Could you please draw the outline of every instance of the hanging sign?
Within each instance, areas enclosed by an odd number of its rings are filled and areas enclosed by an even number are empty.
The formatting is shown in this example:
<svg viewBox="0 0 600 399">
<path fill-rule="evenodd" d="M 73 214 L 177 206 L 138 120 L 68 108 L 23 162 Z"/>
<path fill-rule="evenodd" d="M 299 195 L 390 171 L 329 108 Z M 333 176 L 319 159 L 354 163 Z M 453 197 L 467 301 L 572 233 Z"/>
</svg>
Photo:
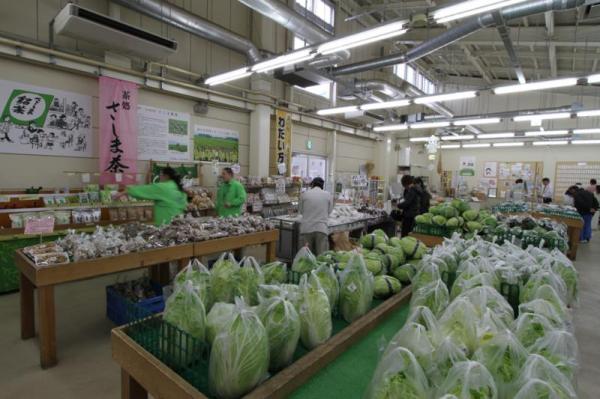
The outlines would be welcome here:
<svg viewBox="0 0 600 399">
<path fill-rule="evenodd" d="M 38 218 L 26 218 L 24 233 L 27 234 L 43 234 L 52 233 L 54 230 L 55 221 L 54 217 L 50 216 Z"/>
<path fill-rule="evenodd" d="M 127 184 L 135 183 L 135 175 L 137 171 L 137 164 L 138 102 L 138 92 L 137 85 L 133 83 L 102 76 L 99 80 L 99 117 L 100 139 L 99 157 L 100 163 L 100 184 L 117 183 L 117 176 L 121 177 L 120 182 Z"/>
<path fill-rule="evenodd" d="M 274 133 L 275 139 L 275 165 L 278 165 L 278 170 L 280 175 L 289 175 L 292 152 L 291 144 L 292 124 L 291 115 L 284 111 L 277 109 L 275 116 L 275 129 Z M 279 166 L 281 164 L 285 165 L 285 168 Z"/>
</svg>

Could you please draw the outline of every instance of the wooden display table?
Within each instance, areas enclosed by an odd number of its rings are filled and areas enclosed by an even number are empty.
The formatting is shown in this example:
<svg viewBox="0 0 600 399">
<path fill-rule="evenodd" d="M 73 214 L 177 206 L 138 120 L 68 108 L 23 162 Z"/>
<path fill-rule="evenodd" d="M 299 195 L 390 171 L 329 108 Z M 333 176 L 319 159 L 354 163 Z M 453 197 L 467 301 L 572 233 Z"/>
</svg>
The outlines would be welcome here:
<svg viewBox="0 0 600 399">
<path fill-rule="evenodd" d="M 266 244 L 266 258 L 268 262 L 275 260 L 275 251 L 279 233 L 276 229 L 250 234 L 223 238 L 158 249 L 103 258 L 94 259 L 47 267 L 37 267 L 20 249 L 15 256 L 20 273 L 21 339 L 27 339 L 35 337 L 35 320 L 34 289 L 38 289 L 38 310 L 39 324 L 40 362 L 42 369 L 57 365 L 56 332 L 55 319 L 54 286 L 59 284 L 93 278 L 109 274 L 160 265 L 163 269 L 167 268 L 170 261 L 178 261 L 185 263 L 192 257 L 197 257 L 222 252 L 235 250 L 254 245 Z"/>
<path fill-rule="evenodd" d="M 242 398 L 249 399 L 286 398 L 294 391 L 378 325 L 409 301 L 412 290 L 408 287 L 384 302 L 333 336 L 322 345 L 303 356 L 286 368 L 279 372 Z M 149 394 L 156 398 L 167 399 L 209 399 L 205 395 L 129 337 L 127 331 L 128 325 L 112 329 L 112 350 L 113 358 L 121 367 L 122 399 L 146 399 Z"/>
<path fill-rule="evenodd" d="M 444 237 L 429 235 L 418 233 L 414 233 L 410 232 L 409 235 L 423 242 L 428 248 L 432 248 L 439 245 L 443 244 Z"/>
</svg>

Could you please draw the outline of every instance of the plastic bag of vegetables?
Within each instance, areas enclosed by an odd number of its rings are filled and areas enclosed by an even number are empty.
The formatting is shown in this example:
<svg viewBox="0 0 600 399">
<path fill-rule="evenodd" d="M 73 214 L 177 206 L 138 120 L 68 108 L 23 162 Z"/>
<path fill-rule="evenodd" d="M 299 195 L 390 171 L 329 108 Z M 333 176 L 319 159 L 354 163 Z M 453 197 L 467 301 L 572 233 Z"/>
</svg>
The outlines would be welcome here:
<svg viewBox="0 0 600 399">
<path fill-rule="evenodd" d="M 515 386 L 519 389 L 526 385 L 530 381 L 536 379 L 542 380 L 551 386 L 558 394 L 560 399 L 576 399 L 577 395 L 572 385 L 567 377 L 545 358 L 539 355 L 534 354 L 530 354 L 525 363 L 516 382 Z"/>
<path fill-rule="evenodd" d="M 430 341 L 435 345 L 439 343 L 442 337 L 437 320 L 431 309 L 425 306 L 415 306 L 417 307 L 411 308 L 410 312 L 406 320 L 406 324 L 411 323 L 416 323 L 422 325 L 426 330 Z"/>
<path fill-rule="evenodd" d="M 309 280 L 318 279 L 321 286 L 327 295 L 332 310 L 337 308 L 338 301 L 339 295 L 339 283 L 336 275 L 332 267 L 325 264 L 321 264 L 317 269 L 311 272 L 309 276 Z"/>
<path fill-rule="evenodd" d="M 235 285 L 234 276 L 240 268 L 232 253 L 223 253 L 216 262 L 212 265 L 210 284 L 211 282 L 212 297 L 214 302 L 222 302 L 233 303 L 234 299 L 234 293 Z"/>
<path fill-rule="evenodd" d="M 570 379 L 572 379 L 576 370 L 578 362 L 577 361 L 578 348 L 577 341 L 573 334 L 563 330 L 555 330 L 548 332 L 534 343 L 530 348 L 530 352 L 543 356 L 554 365 Z"/>
<path fill-rule="evenodd" d="M 458 298 L 466 298 L 473 304 L 478 313 L 480 318 L 488 307 L 491 310 L 495 313 L 508 325 L 512 323 L 514 319 L 514 312 L 512 308 L 501 294 L 493 288 L 488 286 L 482 286 L 478 287 L 472 288 L 462 293 Z"/>
<path fill-rule="evenodd" d="M 308 246 L 303 246 L 298 252 L 294 258 L 292 264 L 292 271 L 303 274 L 309 272 L 317 267 L 317 262 L 315 257 L 310 250 Z"/>
<path fill-rule="evenodd" d="M 374 282 L 373 275 L 367 271 L 362 255 L 355 254 L 349 260 L 346 267 L 339 275 L 340 287 L 340 294 L 339 301 L 341 314 L 344 319 L 350 323 L 368 312 L 372 303 L 374 288 Z"/>
<path fill-rule="evenodd" d="M 183 285 L 178 286 L 166 302 L 165 309 L 163 315 L 164 320 L 177 327 L 197 339 L 204 341 L 206 332 L 206 311 L 198 292 L 191 281 L 188 281 Z"/>
<path fill-rule="evenodd" d="M 543 299 L 553 304 L 557 312 L 561 314 L 569 314 L 566 306 L 559 296 L 559 295 L 553 287 L 547 284 L 539 285 L 532 294 L 532 299 Z"/>
<path fill-rule="evenodd" d="M 541 285 L 549 285 L 553 287 L 563 303 L 567 303 L 567 288 L 562 278 L 556 273 L 549 269 L 547 270 L 541 270 L 530 276 L 525 285 L 521 288 L 520 295 L 520 302 L 522 303 L 530 301 L 536 298 L 534 294 Z"/>
<path fill-rule="evenodd" d="M 477 324 L 477 332 L 478 344 L 480 345 L 484 344 L 494 338 L 498 334 L 509 329 L 511 325 L 506 323 L 501 317 L 501 316 L 488 308 L 487 308 Z"/>
<path fill-rule="evenodd" d="M 266 377 L 269 364 L 269 343 L 266 330 L 256 313 L 249 308 L 240 298 L 236 298 L 233 321 L 215 337 L 211 349 L 209 363 L 209 387 L 211 392 L 219 398 L 228 399 L 238 398 L 250 391 Z"/>
<path fill-rule="evenodd" d="M 253 257 L 249 256 L 242 259 L 240 263 L 242 265 L 236 271 L 233 277 L 234 281 L 234 296 L 243 298 L 249 306 L 254 306 L 258 304 L 258 286 L 264 283 L 264 279 L 262 271 L 257 261 Z"/>
<path fill-rule="evenodd" d="M 221 332 L 227 328 L 235 316 L 235 304 L 219 302 L 213 305 L 207 316 L 206 329 L 206 339 L 209 344 L 213 342 L 215 337 Z"/>
<path fill-rule="evenodd" d="M 455 364 L 450 370 L 447 377 L 438 390 L 438 395 L 451 394 L 460 399 L 497 399 L 497 389 L 493 378 L 485 367 L 480 363 L 473 361 L 466 361 Z"/>
<path fill-rule="evenodd" d="M 499 285 L 497 277 L 487 272 L 483 272 L 469 278 L 466 273 L 462 273 L 458 275 L 452 286 L 451 293 L 452 300 L 464 292 L 476 287 L 487 286 L 496 288 L 500 286 Z"/>
<path fill-rule="evenodd" d="M 288 279 L 288 274 L 287 267 L 285 263 L 278 261 L 265 264 L 261 267 L 263 273 L 264 279 L 265 284 L 280 284 L 287 283 Z"/>
<path fill-rule="evenodd" d="M 486 367 L 495 380 L 498 390 L 499 398 L 511 399 L 511 394 L 513 391 L 513 385 L 518 377 L 521 369 L 528 356 L 528 352 L 514 335 L 509 330 L 505 330 L 497 335 L 493 338 L 482 345 L 473 355 L 473 360 L 478 361 Z"/>
<path fill-rule="evenodd" d="M 397 347 L 384 355 L 378 364 L 364 399 L 388 399 L 395 398 L 418 399 L 428 399 L 429 384 L 426 377 L 421 367 L 416 360 L 414 355 L 408 349 L 401 347 Z"/>
<path fill-rule="evenodd" d="M 299 286 L 301 294 L 299 313 L 301 328 L 300 338 L 303 346 L 310 350 L 325 342 L 331 336 L 332 328 L 331 309 L 327 295 L 322 288 L 318 279 L 313 279 L 309 282 L 306 273 L 301 278 Z"/>
<path fill-rule="evenodd" d="M 477 330 L 477 324 L 479 319 L 475 308 L 471 302 L 464 298 L 459 297 L 453 301 L 443 313 L 439 319 L 439 326 L 443 335 L 448 337 L 454 341 L 465 353 L 470 354 L 474 352 L 478 347 Z"/>
<path fill-rule="evenodd" d="M 539 379 L 531 379 L 524 384 L 515 394 L 513 399 L 565 399 L 569 397 L 563 396 L 560 390 L 556 390 L 550 383 L 543 381 Z"/>
<path fill-rule="evenodd" d="M 567 305 L 573 305 L 577 302 L 578 296 L 578 273 L 573 264 L 563 253 L 555 249 L 551 253 L 553 259 L 551 269 L 562 277 L 567 289 Z"/>
<path fill-rule="evenodd" d="M 445 284 L 442 280 L 438 279 L 416 290 L 411 297 L 410 307 L 423 306 L 429 307 L 434 314 L 434 315 L 439 316 L 447 307 L 449 303 L 449 295 L 448 290 Z"/>
<path fill-rule="evenodd" d="M 437 265 L 433 263 L 429 262 L 425 262 L 421 268 L 419 269 L 411 280 L 412 288 L 414 291 L 432 282 L 442 279 L 441 273 Z"/>
<path fill-rule="evenodd" d="M 453 340 L 446 336 L 434 350 L 431 367 L 425 371 L 433 386 L 438 387 L 442 384 L 452 367 L 457 363 L 467 361 L 468 359 L 465 353 Z"/>
<path fill-rule="evenodd" d="M 519 307 L 519 314 L 524 313 L 534 313 L 542 315 L 546 317 L 551 323 L 555 328 L 563 328 L 566 324 L 567 319 L 567 315 L 558 311 L 554 304 L 544 299 L 535 299 L 529 302 L 520 304 Z"/>
<path fill-rule="evenodd" d="M 211 276 L 209 270 L 197 259 L 195 258 L 189 262 L 187 266 L 176 275 L 174 281 L 174 288 L 184 285 L 186 281 L 191 281 L 194 286 L 197 290 L 206 309 L 208 311 L 212 305 L 210 280 Z"/>
<path fill-rule="evenodd" d="M 300 318 L 295 308 L 292 303 L 280 297 L 275 297 L 263 302 L 258 306 L 257 311 L 258 315 L 266 330 L 269 343 L 270 355 L 269 370 L 273 372 L 280 370 L 291 363 L 300 337 Z"/>
<path fill-rule="evenodd" d="M 433 354 L 436 349 L 430 340 L 426 328 L 420 324 L 414 323 L 406 323 L 394 336 L 390 341 L 384 353 L 386 354 L 398 347 L 403 347 L 411 351 L 423 369 L 426 370 L 432 366 L 432 362 Z"/>
<path fill-rule="evenodd" d="M 513 329 L 517 337 L 528 350 L 539 340 L 555 329 L 550 320 L 549 320 L 543 315 L 534 313 L 524 312 L 519 314 L 518 318 L 514 321 Z"/>
</svg>

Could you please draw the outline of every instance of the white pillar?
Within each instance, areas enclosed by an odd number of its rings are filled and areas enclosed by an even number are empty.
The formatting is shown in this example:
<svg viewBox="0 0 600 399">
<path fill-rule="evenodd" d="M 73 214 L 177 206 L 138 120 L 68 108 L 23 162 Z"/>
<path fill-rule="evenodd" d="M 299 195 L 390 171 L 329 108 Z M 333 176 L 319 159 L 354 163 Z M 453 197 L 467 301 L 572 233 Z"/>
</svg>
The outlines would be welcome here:
<svg viewBox="0 0 600 399">
<path fill-rule="evenodd" d="M 328 155 L 329 173 L 328 178 L 331 183 L 333 188 L 332 192 L 335 192 L 335 179 L 336 169 L 337 147 L 337 130 L 333 130 L 329 136 L 328 143 Z M 330 85 L 330 104 L 332 108 L 336 106 L 337 100 L 337 83 L 333 81 Z"/>
<path fill-rule="evenodd" d="M 267 177 L 269 173 L 271 126 L 271 107 L 267 105 L 258 104 L 251 113 L 250 118 L 250 132 L 249 155 L 249 176 Z M 251 81 L 251 89 L 259 94 L 252 94 L 252 99 L 261 100 L 269 100 L 259 93 L 269 94 L 271 89 L 271 82 L 261 77 L 252 76 Z"/>
</svg>

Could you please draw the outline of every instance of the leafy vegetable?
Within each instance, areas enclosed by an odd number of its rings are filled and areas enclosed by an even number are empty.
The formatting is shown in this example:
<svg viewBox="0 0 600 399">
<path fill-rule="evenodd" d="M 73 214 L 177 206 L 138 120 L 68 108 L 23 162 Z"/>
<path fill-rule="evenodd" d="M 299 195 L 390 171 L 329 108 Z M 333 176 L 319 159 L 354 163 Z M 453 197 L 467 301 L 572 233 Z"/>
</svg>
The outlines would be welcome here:
<svg viewBox="0 0 600 399">
<path fill-rule="evenodd" d="M 239 269 L 239 265 L 231 253 L 223 253 L 213 265 L 211 272 L 211 280 L 210 280 L 214 302 L 224 302 L 233 303 L 235 285 L 234 276 Z"/>
<path fill-rule="evenodd" d="M 214 304 L 207 316 L 206 329 L 206 339 L 209 344 L 213 342 L 215 337 L 221 332 L 225 330 L 233 320 L 236 314 L 234 313 L 235 309 L 235 305 L 233 304 L 219 302 Z"/>
<path fill-rule="evenodd" d="M 275 297 L 261 303 L 257 310 L 260 319 L 265 327 L 269 343 L 270 356 L 269 369 L 272 372 L 280 370 L 291 363 L 300 337 L 300 319 L 298 314 L 292 303 L 280 297 Z"/>
<path fill-rule="evenodd" d="M 360 243 L 362 247 L 368 249 L 372 249 L 376 247 L 377 245 L 382 244 L 387 242 L 387 236 L 383 235 L 381 235 L 370 233 L 372 234 L 367 234 L 362 236 L 360 240 Z"/>
<path fill-rule="evenodd" d="M 258 287 L 265 282 L 261 268 L 253 257 L 247 257 L 242 260 L 242 266 L 237 269 L 233 277 L 234 281 L 234 295 L 243 298 L 249 306 L 254 306 L 258 304 Z"/>
<path fill-rule="evenodd" d="M 443 335 L 448 337 L 454 341 L 458 346 L 462 348 L 465 353 L 470 354 L 476 350 L 478 345 L 477 332 L 477 324 L 479 319 L 475 308 L 471 302 L 465 298 L 459 297 L 452 302 L 444 312 L 439 319 L 439 325 Z"/>
<path fill-rule="evenodd" d="M 373 277 L 371 273 L 367 271 L 363 258 L 359 255 L 353 255 L 348 262 L 347 267 L 340 273 L 340 309 L 342 317 L 349 323 L 367 313 L 370 308 L 373 296 L 374 286 Z"/>
<path fill-rule="evenodd" d="M 412 279 L 416 272 L 415 267 L 411 264 L 405 264 L 393 269 L 392 273 L 398 280 L 404 284 L 410 284 Z"/>
<path fill-rule="evenodd" d="M 262 266 L 262 270 L 264 278 L 265 284 L 278 284 L 287 283 L 288 279 L 288 275 L 287 266 L 283 263 L 279 261 L 275 261 Z"/>
<path fill-rule="evenodd" d="M 524 346 L 525 348 L 530 349 L 537 341 L 539 339 L 545 336 L 554 329 L 551 323 L 544 315 L 526 312 L 519 313 L 519 317 L 515 320 L 514 329 L 516 335 Z"/>
<path fill-rule="evenodd" d="M 337 307 L 340 289 L 338 280 L 332 267 L 322 264 L 314 271 L 310 273 L 309 279 L 318 278 L 320 285 L 327 295 L 331 309 L 335 309 Z"/>
<path fill-rule="evenodd" d="M 572 399 L 576 399 L 577 395 L 572 385 L 569 380 L 564 374 L 545 358 L 539 355 L 534 354 L 530 354 L 522 368 L 518 379 L 515 385 L 517 387 L 523 387 L 530 381 L 534 379 L 538 379 L 543 381 L 550 385 L 558 394 L 558 398 Z"/>
<path fill-rule="evenodd" d="M 447 393 L 455 395 L 459 399 L 497 399 L 497 389 L 493 379 L 488 370 L 482 364 L 472 361 L 466 361 L 455 364 L 449 372 L 445 380 L 439 388 L 439 396 Z"/>
<path fill-rule="evenodd" d="M 388 353 L 398 347 L 404 347 L 412 352 L 422 368 L 425 370 L 429 369 L 432 365 L 433 354 L 435 350 L 435 347 L 429 338 L 429 334 L 424 326 L 413 322 L 409 322 L 404 325 L 403 328 L 398 331 L 390 341 L 384 353 Z"/>
<path fill-rule="evenodd" d="M 440 315 L 448 305 L 449 301 L 449 294 L 445 283 L 438 279 L 416 290 L 413 294 L 410 304 L 411 308 L 417 306 L 425 306 L 430 308 L 435 315 Z"/>
<path fill-rule="evenodd" d="M 310 350 L 323 343 L 331 336 L 332 328 L 331 309 L 327 295 L 320 285 L 318 279 L 313 279 L 309 284 L 307 275 L 302 275 L 300 283 L 300 287 L 301 297 L 299 313 L 301 325 L 301 333 L 300 338 L 303 345 Z"/>
<path fill-rule="evenodd" d="M 185 285 L 185 281 L 191 281 L 198 293 L 207 311 L 212 306 L 211 289 L 211 275 L 209 271 L 198 259 L 194 258 L 190 263 L 176 275 L 174 281 L 174 288 L 176 288 Z"/>
<path fill-rule="evenodd" d="M 411 236 L 406 236 L 408 237 L 404 237 L 400 240 L 400 244 L 405 254 L 408 259 L 421 259 L 426 252 L 427 248 L 422 242 Z"/>
<path fill-rule="evenodd" d="M 292 265 L 292 271 L 299 273 L 307 273 L 316 268 L 317 266 L 317 262 L 315 257 L 307 246 L 303 246 L 298 252 L 294 258 Z"/>
<path fill-rule="evenodd" d="M 164 320 L 170 323 L 189 334 L 193 337 L 203 341 L 205 340 L 206 328 L 206 314 L 204 305 L 197 291 L 194 287 L 192 281 L 187 281 L 184 286 L 179 286 L 167 301 L 163 315 Z"/>
<path fill-rule="evenodd" d="M 402 286 L 399 280 L 391 276 L 376 276 L 374 279 L 374 294 L 375 298 L 384 299 L 388 298 L 394 294 L 400 292 Z"/>
<path fill-rule="evenodd" d="M 576 339 L 573 334 L 563 330 L 556 330 L 548 332 L 531 346 L 530 352 L 542 355 L 562 372 L 570 379 L 574 376 L 577 365 L 578 348 Z"/>
<path fill-rule="evenodd" d="M 441 385 L 452 367 L 456 364 L 468 360 L 464 351 L 453 340 L 446 336 L 434 350 L 432 360 L 432 364 L 426 372 L 433 386 L 437 386 Z"/>
</svg>

